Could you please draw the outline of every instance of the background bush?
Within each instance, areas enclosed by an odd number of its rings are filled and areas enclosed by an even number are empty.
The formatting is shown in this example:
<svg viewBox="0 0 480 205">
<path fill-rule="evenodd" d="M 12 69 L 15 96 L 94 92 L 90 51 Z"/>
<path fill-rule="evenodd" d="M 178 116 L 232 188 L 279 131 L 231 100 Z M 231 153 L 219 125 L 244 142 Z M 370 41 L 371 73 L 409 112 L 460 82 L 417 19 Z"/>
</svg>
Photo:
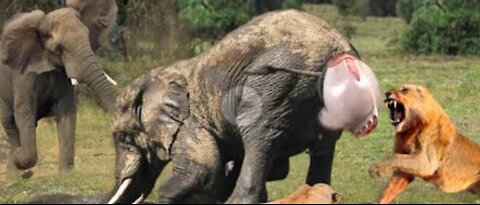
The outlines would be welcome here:
<svg viewBox="0 0 480 205">
<path fill-rule="evenodd" d="M 429 2 L 432 2 L 432 0 L 398 0 L 396 7 L 396 11 L 397 15 L 409 23 L 411 20 L 414 12 L 420 8 L 421 8 L 421 6 Z"/>
<path fill-rule="evenodd" d="M 396 16 L 396 4 L 397 0 L 332 0 L 333 4 L 337 6 L 340 14 L 345 15 L 352 15 L 364 17 L 369 16 Z"/>
<path fill-rule="evenodd" d="M 204 38 L 217 38 L 224 35 L 234 29 L 248 21 L 251 17 L 246 1 L 242 0 L 220 0 L 210 1 L 188 0 L 176 0 L 175 2 L 181 19 L 185 21 L 189 26 L 189 28 L 193 35 Z"/>
<path fill-rule="evenodd" d="M 381 17 L 390 16 L 396 16 L 396 8 L 397 0 L 369 0 L 368 5 L 368 14 L 372 16 L 383 16 Z"/>
<path fill-rule="evenodd" d="M 421 53 L 446 54 L 450 55 L 465 54 L 480 54 L 480 1 L 464 0 L 445 0 L 443 1 L 425 1 L 413 14 L 412 20 L 400 38 L 400 46 L 403 51 L 413 51 Z"/>
<path fill-rule="evenodd" d="M 302 9 L 302 5 L 304 2 L 304 0 L 285 0 L 283 6 L 286 9 L 295 9 L 300 10 Z"/>
</svg>

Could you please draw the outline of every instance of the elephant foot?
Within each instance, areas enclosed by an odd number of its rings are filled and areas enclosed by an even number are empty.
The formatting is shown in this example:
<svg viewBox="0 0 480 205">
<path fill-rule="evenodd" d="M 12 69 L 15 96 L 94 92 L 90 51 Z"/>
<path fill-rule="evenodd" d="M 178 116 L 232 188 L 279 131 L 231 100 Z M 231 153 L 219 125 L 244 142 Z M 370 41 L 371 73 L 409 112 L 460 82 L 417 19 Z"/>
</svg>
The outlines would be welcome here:
<svg viewBox="0 0 480 205">
<path fill-rule="evenodd" d="M 27 179 L 31 178 L 34 174 L 35 173 L 31 170 L 27 170 L 13 169 L 7 169 L 6 177 L 9 179 L 19 179 L 19 178 L 23 179 Z"/>
<path fill-rule="evenodd" d="M 10 158 L 6 168 L 6 177 L 9 179 L 17 179 L 19 178 L 24 179 L 28 179 L 32 177 L 34 173 L 33 172 L 32 170 L 18 169 L 11 159 Z"/>
<path fill-rule="evenodd" d="M 31 151 L 21 148 L 17 148 L 14 153 L 14 160 L 13 162 L 14 164 L 18 169 L 25 170 L 29 169 L 35 166 L 37 162 L 38 157 L 36 151 Z"/>
<path fill-rule="evenodd" d="M 69 172 L 73 169 L 74 165 L 72 164 L 60 164 L 59 168 L 59 172 L 63 173 L 68 172 Z"/>
<path fill-rule="evenodd" d="M 266 203 L 268 200 L 268 193 L 266 189 L 263 189 L 258 196 L 259 197 L 254 197 L 254 195 L 253 194 L 249 194 L 245 196 L 240 196 L 235 193 L 232 194 L 232 195 L 225 204 L 251 204 Z"/>
<path fill-rule="evenodd" d="M 20 177 L 24 179 L 28 179 L 32 177 L 34 173 L 33 172 L 32 170 L 25 170 L 21 173 Z"/>
</svg>

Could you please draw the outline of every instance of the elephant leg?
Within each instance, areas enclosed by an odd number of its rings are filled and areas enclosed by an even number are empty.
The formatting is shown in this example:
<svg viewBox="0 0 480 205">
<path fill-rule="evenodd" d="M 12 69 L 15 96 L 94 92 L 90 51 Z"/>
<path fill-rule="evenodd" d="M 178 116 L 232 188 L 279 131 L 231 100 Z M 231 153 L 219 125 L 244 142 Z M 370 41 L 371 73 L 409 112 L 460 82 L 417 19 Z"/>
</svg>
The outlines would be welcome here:
<svg viewBox="0 0 480 205">
<path fill-rule="evenodd" d="M 307 179 L 307 184 L 312 186 L 319 183 L 331 184 L 331 175 L 335 150 L 336 142 L 340 137 L 343 131 L 323 131 L 321 134 L 323 139 L 319 140 L 316 140 L 309 149 L 310 161 L 309 169 Z"/>
<path fill-rule="evenodd" d="M 15 124 L 14 118 L 12 112 L 4 107 L 3 107 L 0 102 L 0 121 L 4 131 L 6 135 L 6 139 L 9 146 L 8 158 L 7 167 L 7 171 L 9 174 L 18 171 L 14 165 L 13 161 L 14 151 L 20 146 L 20 142 L 18 129 Z"/>
<path fill-rule="evenodd" d="M 19 131 L 20 142 L 20 146 L 14 151 L 13 160 L 14 163 L 17 168 L 25 170 L 31 168 L 36 165 L 38 157 L 37 153 L 36 136 L 37 115 L 36 108 L 36 100 L 34 96 L 30 93 L 33 89 L 33 84 L 31 89 L 29 86 L 21 87 L 19 89 L 21 93 L 16 93 L 15 99 L 14 110 L 14 116 L 15 122 Z M 32 80 L 32 85 L 34 79 L 29 79 Z"/>
<path fill-rule="evenodd" d="M 15 152 L 20 146 L 20 142 L 19 131 L 15 123 L 14 117 L 12 111 L 9 109 L 0 101 L 0 123 L 3 128 L 6 135 L 6 139 L 9 146 L 8 156 L 7 161 L 7 175 L 10 177 L 15 177 L 19 176 L 23 178 L 29 178 L 33 175 L 33 171 L 25 171 L 18 169 L 14 162 L 15 156 Z"/>
<path fill-rule="evenodd" d="M 240 204 L 262 203 L 268 201 L 268 195 L 266 187 L 266 182 L 268 175 L 268 173 L 275 157 L 275 151 L 273 145 L 275 140 L 270 136 L 278 136 L 278 131 L 274 129 L 266 129 L 257 130 L 253 129 L 244 135 L 244 139 L 250 139 L 248 140 L 244 140 L 244 144 L 245 154 L 240 173 L 234 191 L 226 203 L 231 204 L 235 204 L 242 203 Z M 252 137 L 252 133 L 263 133 L 266 137 Z"/>
<path fill-rule="evenodd" d="M 59 142 L 59 171 L 66 171 L 71 170 L 74 166 L 75 141 L 76 123 L 76 112 L 75 93 L 73 89 L 69 93 L 68 91 L 68 95 L 58 102 L 57 107 L 56 113 L 58 142 Z"/>
<path fill-rule="evenodd" d="M 189 125 L 185 125 L 180 131 L 177 138 L 172 147 L 172 156 L 173 170 L 172 174 L 162 185 L 159 191 L 160 203 L 217 203 L 216 192 L 219 182 L 222 178 L 222 171 L 220 155 L 215 139 L 212 135 L 202 128 L 193 128 Z"/>
</svg>

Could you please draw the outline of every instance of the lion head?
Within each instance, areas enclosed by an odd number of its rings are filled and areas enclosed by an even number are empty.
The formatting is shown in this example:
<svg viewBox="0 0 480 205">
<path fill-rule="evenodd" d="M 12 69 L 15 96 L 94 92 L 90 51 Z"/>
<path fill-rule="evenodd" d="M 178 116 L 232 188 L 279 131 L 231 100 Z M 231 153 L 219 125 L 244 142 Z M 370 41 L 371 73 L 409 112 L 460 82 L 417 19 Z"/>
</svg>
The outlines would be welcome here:
<svg viewBox="0 0 480 205">
<path fill-rule="evenodd" d="M 425 127 L 439 119 L 440 115 L 444 114 L 442 109 L 428 89 L 418 85 L 407 84 L 390 90 L 386 94 L 386 98 L 385 102 L 390 112 L 391 124 L 395 126 L 395 130 L 397 133 L 407 131 L 413 131 L 416 129 Z"/>
</svg>

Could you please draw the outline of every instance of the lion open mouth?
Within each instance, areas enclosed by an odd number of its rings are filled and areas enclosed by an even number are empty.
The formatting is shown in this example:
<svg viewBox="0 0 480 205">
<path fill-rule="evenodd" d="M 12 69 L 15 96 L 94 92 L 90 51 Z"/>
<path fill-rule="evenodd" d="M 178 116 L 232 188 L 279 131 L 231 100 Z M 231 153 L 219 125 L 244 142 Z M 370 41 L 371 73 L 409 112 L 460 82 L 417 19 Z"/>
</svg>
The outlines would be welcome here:
<svg viewBox="0 0 480 205">
<path fill-rule="evenodd" d="M 399 125 L 405 118 L 405 109 L 404 105 L 400 102 L 390 97 L 386 99 L 385 102 L 390 111 L 390 114 L 391 124 L 395 126 Z"/>
</svg>

